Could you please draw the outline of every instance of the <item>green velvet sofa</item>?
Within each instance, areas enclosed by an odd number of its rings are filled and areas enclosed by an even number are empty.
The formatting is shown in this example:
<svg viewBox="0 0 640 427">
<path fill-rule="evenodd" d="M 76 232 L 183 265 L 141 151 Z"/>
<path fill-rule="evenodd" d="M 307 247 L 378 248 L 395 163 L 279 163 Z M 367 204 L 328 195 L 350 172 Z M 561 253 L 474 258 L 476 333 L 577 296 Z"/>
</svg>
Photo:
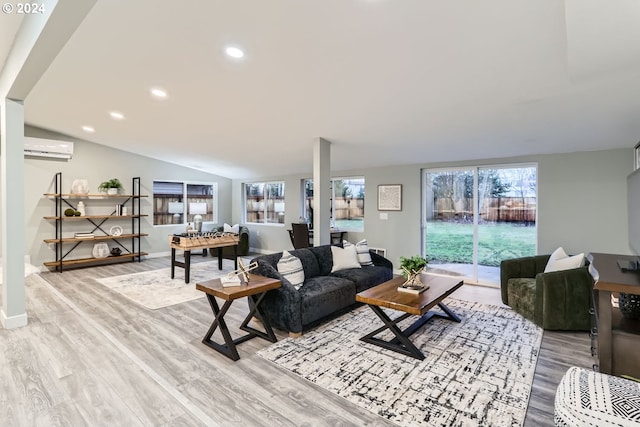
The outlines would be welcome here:
<svg viewBox="0 0 640 427">
<path fill-rule="evenodd" d="M 237 250 L 237 256 L 244 256 L 248 255 L 249 251 L 249 232 L 248 228 L 244 226 L 239 226 L 239 236 L 240 238 Z M 233 257 L 234 253 L 234 247 L 232 246 L 222 248 L 222 254 L 224 258 Z M 208 250 L 212 256 L 217 256 L 218 248 L 212 248 Z M 224 227 L 221 226 L 211 231 L 215 231 L 222 232 Z"/>
<path fill-rule="evenodd" d="M 501 261 L 500 269 L 501 291 L 502 301 L 526 318 L 532 321 L 544 329 L 551 330 L 567 330 L 586 331 L 590 330 L 591 322 L 592 293 L 594 281 L 588 270 L 588 266 L 567 270 L 544 273 L 550 255 L 532 256 Z"/>
</svg>

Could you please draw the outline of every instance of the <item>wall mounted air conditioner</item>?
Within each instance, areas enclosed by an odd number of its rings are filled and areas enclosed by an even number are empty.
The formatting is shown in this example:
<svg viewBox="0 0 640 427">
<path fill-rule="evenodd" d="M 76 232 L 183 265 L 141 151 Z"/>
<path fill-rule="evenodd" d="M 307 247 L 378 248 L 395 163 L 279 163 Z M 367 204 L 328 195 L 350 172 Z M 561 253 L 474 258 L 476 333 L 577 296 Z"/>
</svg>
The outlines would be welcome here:
<svg viewBox="0 0 640 427">
<path fill-rule="evenodd" d="M 64 141 L 29 137 L 24 137 L 24 156 L 41 157 L 67 159 L 71 159 L 73 154 L 74 145 L 73 142 Z"/>
</svg>

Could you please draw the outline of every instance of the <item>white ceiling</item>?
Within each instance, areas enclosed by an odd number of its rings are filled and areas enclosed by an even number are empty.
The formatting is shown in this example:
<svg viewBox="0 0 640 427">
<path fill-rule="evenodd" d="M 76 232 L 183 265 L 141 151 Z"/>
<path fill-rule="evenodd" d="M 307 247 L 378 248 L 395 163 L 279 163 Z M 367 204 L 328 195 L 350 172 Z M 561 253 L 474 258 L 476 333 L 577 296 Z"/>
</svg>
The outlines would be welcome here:
<svg viewBox="0 0 640 427">
<path fill-rule="evenodd" d="M 631 147 L 640 140 L 640 101 L 638 86 L 640 71 L 640 3 L 636 0 L 534 0 L 524 1 L 502 0 L 207 0 L 100 0 L 25 101 L 26 123 L 87 140 L 233 178 L 247 178 L 312 172 L 312 144 L 318 136 L 331 141 L 333 171 L 383 166 Z M 228 43 L 242 47 L 247 55 L 243 61 L 230 61 L 222 51 Z M 170 92 L 167 101 L 152 100 L 148 91 L 154 85 Z M 125 113 L 126 121 L 114 121 L 107 115 L 112 109 Z M 95 134 L 82 132 L 81 125 L 95 126 Z"/>
</svg>

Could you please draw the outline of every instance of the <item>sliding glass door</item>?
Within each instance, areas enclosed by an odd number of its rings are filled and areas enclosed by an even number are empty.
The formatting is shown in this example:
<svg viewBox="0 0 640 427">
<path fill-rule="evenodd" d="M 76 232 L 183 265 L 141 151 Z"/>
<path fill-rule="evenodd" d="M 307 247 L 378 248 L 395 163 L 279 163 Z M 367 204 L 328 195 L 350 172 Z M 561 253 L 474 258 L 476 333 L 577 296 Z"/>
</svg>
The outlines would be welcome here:
<svg viewBox="0 0 640 427">
<path fill-rule="evenodd" d="M 423 210 L 424 255 L 429 259 L 431 272 L 461 276 L 476 282 L 486 284 L 499 284 L 499 264 L 504 259 L 536 254 L 537 178 L 537 169 L 535 165 L 518 165 L 429 170 L 423 172 L 424 199 Z"/>
</svg>

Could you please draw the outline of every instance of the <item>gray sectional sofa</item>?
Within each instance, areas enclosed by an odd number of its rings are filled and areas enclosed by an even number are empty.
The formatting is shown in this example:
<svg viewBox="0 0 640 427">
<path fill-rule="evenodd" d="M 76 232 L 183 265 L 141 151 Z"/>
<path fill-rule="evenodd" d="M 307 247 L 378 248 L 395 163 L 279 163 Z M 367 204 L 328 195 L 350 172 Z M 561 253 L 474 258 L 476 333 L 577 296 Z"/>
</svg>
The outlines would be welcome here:
<svg viewBox="0 0 640 427">
<path fill-rule="evenodd" d="M 355 294 L 393 278 L 392 264 L 389 260 L 370 251 L 373 265 L 341 270 L 331 273 L 333 265 L 331 249 L 330 245 L 321 246 L 289 251 L 301 260 L 306 280 L 298 290 L 278 272 L 277 264 L 283 253 L 278 253 L 260 256 L 251 260 L 258 263 L 258 268 L 251 272 L 264 276 L 282 280 L 282 287 L 268 292 L 260 306 L 272 326 L 282 330 L 289 331 L 291 335 L 296 335 L 330 315 L 343 310 L 355 304 Z"/>
</svg>

